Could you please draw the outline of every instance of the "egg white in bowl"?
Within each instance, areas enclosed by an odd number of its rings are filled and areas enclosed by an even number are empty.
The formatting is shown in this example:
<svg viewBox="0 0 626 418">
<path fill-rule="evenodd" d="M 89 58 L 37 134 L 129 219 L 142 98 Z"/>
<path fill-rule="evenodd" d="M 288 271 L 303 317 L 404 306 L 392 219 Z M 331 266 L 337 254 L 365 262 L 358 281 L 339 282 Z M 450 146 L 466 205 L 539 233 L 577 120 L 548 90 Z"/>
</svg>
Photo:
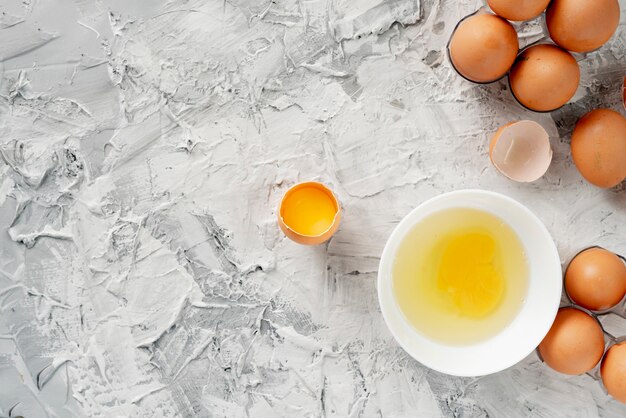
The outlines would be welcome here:
<svg viewBox="0 0 626 418">
<path fill-rule="evenodd" d="M 443 373 L 459 376 L 479 376 L 497 372 L 516 364 L 535 349 L 549 330 L 558 310 L 562 289 L 562 273 L 559 255 L 551 236 L 541 221 L 528 209 L 513 199 L 497 193 L 481 190 L 461 190 L 440 195 L 423 203 L 407 215 L 396 227 L 386 243 L 380 262 L 377 287 L 380 307 L 387 326 L 398 343 L 416 360 L 430 368 Z M 488 212 L 500 218 L 514 230 L 523 245 L 528 263 L 528 288 L 521 308 L 504 329 L 486 340 L 467 345 L 447 344 L 431 338 L 420 332 L 407 320 L 394 294 L 393 283 L 393 269 L 397 251 L 407 233 L 417 224 L 431 215 L 452 208 L 471 208 Z"/>
</svg>

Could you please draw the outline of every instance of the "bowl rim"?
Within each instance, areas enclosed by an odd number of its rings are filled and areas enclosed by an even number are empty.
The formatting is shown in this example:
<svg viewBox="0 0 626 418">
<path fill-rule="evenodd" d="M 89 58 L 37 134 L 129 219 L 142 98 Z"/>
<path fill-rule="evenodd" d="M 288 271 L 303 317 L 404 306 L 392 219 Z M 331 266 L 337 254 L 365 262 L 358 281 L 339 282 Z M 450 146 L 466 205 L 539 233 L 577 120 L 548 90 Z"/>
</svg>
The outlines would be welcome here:
<svg viewBox="0 0 626 418">
<path fill-rule="evenodd" d="M 444 193 L 424 201 L 406 215 L 396 226 L 387 240 L 380 259 L 377 281 L 378 301 L 385 324 L 396 341 L 409 355 L 422 364 L 436 371 L 450 375 L 467 377 L 488 375 L 509 368 L 525 358 L 534 351 L 550 329 L 558 311 L 562 294 L 562 267 L 557 249 L 552 236 L 539 218 L 525 206 L 516 200 L 500 193 L 479 189 L 464 189 Z M 396 248 L 409 230 L 423 219 L 422 213 L 441 200 L 451 200 L 460 202 L 451 206 L 434 210 L 432 214 L 451 207 L 472 207 L 466 200 L 483 198 L 499 200 L 510 207 L 512 206 L 521 211 L 526 221 L 538 229 L 541 234 L 537 239 L 542 241 L 550 252 L 547 256 L 552 264 L 545 269 L 551 273 L 542 278 L 549 288 L 548 303 L 541 310 L 543 323 L 533 323 L 534 332 L 526 340 L 521 348 L 519 343 L 514 350 L 509 350 L 515 355 L 504 355 L 487 351 L 482 353 L 487 360 L 482 362 L 473 362 L 462 367 L 450 366 L 446 360 L 434 361 L 426 355 L 420 355 L 421 347 L 408 339 L 414 338 L 449 351 L 458 353 L 480 351 L 482 347 L 486 348 L 495 341 L 506 341 L 507 329 L 511 324 L 519 322 L 518 318 L 523 317 L 522 313 L 530 310 L 531 303 L 526 300 L 519 311 L 509 325 L 497 334 L 482 342 L 466 345 L 448 345 L 440 343 L 422 335 L 401 314 L 399 321 L 403 324 L 397 324 L 399 308 L 396 301 L 389 302 L 387 292 L 393 287 L 391 275 L 386 278 L 386 273 L 390 271 L 395 254 L 391 247 Z M 529 294 L 532 282 L 537 285 L 539 279 L 532 276 L 529 279 Z M 406 335 L 406 327 L 412 335 L 404 337 L 400 334 Z M 497 212 L 487 211 L 501 218 Z M 518 233 L 519 229 L 507 222 Z M 527 251 L 529 246 L 523 245 Z"/>
</svg>

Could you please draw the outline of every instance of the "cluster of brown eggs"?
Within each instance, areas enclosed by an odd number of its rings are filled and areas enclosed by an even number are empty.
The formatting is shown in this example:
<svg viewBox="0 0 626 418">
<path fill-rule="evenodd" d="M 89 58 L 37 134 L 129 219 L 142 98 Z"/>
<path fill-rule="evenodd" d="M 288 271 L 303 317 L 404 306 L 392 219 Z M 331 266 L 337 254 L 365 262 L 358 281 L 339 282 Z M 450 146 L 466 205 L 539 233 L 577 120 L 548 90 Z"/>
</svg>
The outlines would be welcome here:
<svg viewBox="0 0 626 418">
<path fill-rule="evenodd" d="M 448 47 L 449 60 L 459 74 L 470 81 L 480 83 L 494 82 L 508 74 L 510 90 L 517 101 L 523 106 L 533 111 L 544 112 L 552 111 L 564 105 L 574 96 L 580 82 L 580 71 L 576 60 L 569 51 L 583 53 L 597 49 L 608 41 L 618 27 L 620 16 L 619 0 L 527 0 L 523 2 L 515 0 L 486 0 L 494 14 L 482 9 L 462 19 L 453 32 Z M 517 31 L 510 21 L 526 21 L 537 17 L 545 10 L 546 26 L 551 39 L 529 46 L 520 52 Z"/>
<path fill-rule="evenodd" d="M 514 0 L 486 0 L 490 10 L 483 8 L 461 20 L 453 32 L 448 45 L 448 54 L 453 67 L 461 76 L 474 83 L 490 83 L 508 75 L 509 86 L 513 96 L 522 106 L 533 111 L 544 112 L 556 110 L 568 102 L 578 89 L 580 74 L 578 63 L 570 52 L 585 53 L 598 48 L 608 41 L 618 27 L 620 16 L 619 0 L 526 0 L 522 2 Z M 571 145 L 572 158 L 581 175 L 590 183 L 603 188 L 614 187 L 626 179 L 626 118 L 612 109 L 596 109 L 582 116 L 572 134 Z M 548 134 L 542 126 L 532 121 L 515 121 L 500 127 L 492 138 L 489 152 L 491 161 L 498 171 L 514 181 L 531 182 L 540 178 L 547 170 L 552 160 L 552 151 Z M 537 17 L 545 11 L 545 26 L 550 36 L 520 51 L 517 31 L 510 21 L 526 21 Z M 624 105 L 626 108 L 626 78 L 624 92 Z"/>
<path fill-rule="evenodd" d="M 612 314 L 624 317 L 624 307 L 620 303 L 626 294 L 626 259 L 600 247 L 593 247 L 584 250 L 573 258 L 565 272 L 565 289 L 571 305 L 560 309 L 550 330 L 538 347 L 539 354 L 545 363 L 555 370 L 565 374 L 576 375 L 592 371 L 600 363 L 600 377 L 608 393 L 620 402 L 626 403 L 626 337 L 617 338 L 604 330 L 598 320 L 598 316 Z"/>
</svg>

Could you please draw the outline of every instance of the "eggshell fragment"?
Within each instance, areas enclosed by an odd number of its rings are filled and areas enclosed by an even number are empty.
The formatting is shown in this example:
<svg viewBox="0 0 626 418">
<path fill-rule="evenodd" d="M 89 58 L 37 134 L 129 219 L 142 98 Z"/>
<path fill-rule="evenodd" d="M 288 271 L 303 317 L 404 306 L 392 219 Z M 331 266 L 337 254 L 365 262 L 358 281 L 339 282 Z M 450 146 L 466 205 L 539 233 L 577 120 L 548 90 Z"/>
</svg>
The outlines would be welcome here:
<svg viewBox="0 0 626 418">
<path fill-rule="evenodd" d="M 623 104 L 625 109 L 626 109 L 626 77 L 624 77 L 622 89 Z"/>
<path fill-rule="evenodd" d="M 339 226 L 341 215 L 341 209 L 338 201 L 332 191 L 322 184 L 317 182 L 305 182 L 294 185 L 286 192 L 281 201 L 278 212 L 278 224 L 287 237 L 300 244 L 309 245 L 318 245 L 328 240 L 335 233 Z"/>
<path fill-rule="evenodd" d="M 621 301 L 626 293 L 626 264 L 615 254 L 602 248 L 590 248 L 581 252 L 570 262 L 565 275 L 565 288 L 572 301 L 585 308 L 596 311 L 606 310 L 614 306 Z"/>
<path fill-rule="evenodd" d="M 602 330 L 599 324 L 593 317 L 582 311 L 574 308 L 561 308 L 550 330 L 539 346 L 539 353 L 546 364 L 560 373 L 575 375 L 584 373 L 592 369 L 600 360 L 604 351 L 604 339 Z"/>
<path fill-rule="evenodd" d="M 508 71 L 515 60 L 519 47 L 517 33 L 511 24 L 505 20 L 493 14 L 476 14 L 466 18 L 460 22 L 452 35 L 449 46 L 450 59 L 455 69 L 464 77 L 472 81 L 482 83 L 494 81 L 504 76 Z"/>
<path fill-rule="evenodd" d="M 533 19 L 541 14 L 546 8 L 550 2 L 550 0 L 488 0 L 489 7 L 498 15 L 506 19 L 513 21 L 521 21 Z"/>
<path fill-rule="evenodd" d="M 521 121 L 508 123 L 497 130 L 490 143 L 490 159 L 497 170 L 512 180 L 520 182 L 531 182 L 537 180 L 547 171 L 552 159 L 552 150 L 550 146 L 549 136 L 543 127 L 534 121 L 523 120 Z"/>
<path fill-rule="evenodd" d="M 609 109 L 598 109 L 585 114 L 577 123 L 571 138 L 571 149 L 573 161 L 581 174 L 587 181 L 599 187 L 608 188 L 616 186 L 626 178 L 626 119 L 619 113 Z"/>
<path fill-rule="evenodd" d="M 601 368 L 601 375 L 602 381 L 609 394 L 614 398 L 622 403 L 626 403 L 626 341 L 614 345 L 607 350 L 607 352 L 603 360 Z"/>
<path fill-rule="evenodd" d="M 546 11 L 546 23 L 551 37 L 555 43 L 568 50 L 576 52 L 587 52 L 597 49 L 609 40 L 618 27 L 620 19 L 620 6 L 618 0 L 552 0 Z"/>
<path fill-rule="evenodd" d="M 546 44 L 538 44 L 530 47 L 521 52 L 513 65 L 509 74 L 509 83 L 514 97 L 524 106 L 531 110 L 545 112 L 555 110 L 567 103 L 575 94 L 579 84 L 580 76 L 579 66 L 573 56 L 566 51 L 554 45 Z"/>
</svg>

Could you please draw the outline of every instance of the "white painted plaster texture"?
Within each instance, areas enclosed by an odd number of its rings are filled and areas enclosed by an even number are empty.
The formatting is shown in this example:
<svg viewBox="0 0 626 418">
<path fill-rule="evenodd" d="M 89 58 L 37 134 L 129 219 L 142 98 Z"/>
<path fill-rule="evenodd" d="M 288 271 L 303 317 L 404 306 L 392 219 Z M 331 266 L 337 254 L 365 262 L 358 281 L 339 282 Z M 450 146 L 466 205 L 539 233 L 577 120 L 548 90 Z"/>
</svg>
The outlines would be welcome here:
<svg viewBox="0 0 626 418">
<path fill-rule="evenodd" d="M 620 27 L 610 42 L 581 62 L 582 82 L 575 100 L 557 112 L 539 115 L 522 109 L 512 100 L 505 80 L 483 86 L 468 83 L 451 70 L 444 50 L 454 24 L 482 4 L 475 0 L 1 0 L 0 19 L 0 416 L 47 417 L 572 417 L 625 417 L 626 407 L 612 400 L 591 376 L 562 376 L 543 365 L 534 353 L 511 369 L 482 378 L 455 378 L 430 371 L 408 356 L 389 335 L 377 304 L 375 282 L 379 257 L 390 230 L 417 204 L 440 193 L 463 188 L 480 188 L 501 192 L 522 202 L 541 217 L 554 237 L 564 263 L 581 248 L 595 243 L 626 255 L 626 187 L 603 191 L 584 182 L 572 164 L 568 141 L 577 117 L 598 106 L 620 109 L 620 83 L 625 74 L 626 53 L 625 2 Z M 276 206 L 287 187 L 304 180 L 320 180 L 336 191 L 345 212 L 341 228 L 327 245 L 304 248 L 286 239 L 276 226 Z M 489 137 L 501 124 L 518 119 L 533 119 L 549 130 L 555 161 L 543 178 L 532 184 L 515 184 L 493 170 L 487 155 Z M 525 42 L 539 37 L 539 23 L 522 27 Z M 615 333 L 626 334 L 626 326 L 607 317 Z"/>
</svg>

